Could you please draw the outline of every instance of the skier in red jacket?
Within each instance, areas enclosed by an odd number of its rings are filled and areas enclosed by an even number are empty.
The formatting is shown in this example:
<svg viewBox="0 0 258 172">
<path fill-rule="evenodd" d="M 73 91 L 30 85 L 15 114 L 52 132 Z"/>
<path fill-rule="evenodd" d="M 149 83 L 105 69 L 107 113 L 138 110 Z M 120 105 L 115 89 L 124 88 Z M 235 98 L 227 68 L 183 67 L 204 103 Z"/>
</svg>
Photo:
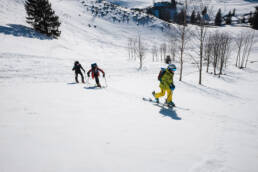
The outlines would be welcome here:
<svg viewBox="0 0 258 172">
<path fill-rule="evenodd" d="M 103 76 L 104 77 L 105 77 L 105 73 L 102 69 L 98 68 L 98 67 L 96 63 L 92 63 L 94 64 L 91 64 L 91 69 L 87 72 L 87 76 L 90 77 L 90 72 L 93 79 L 95 78 L 95 82 L 96 80 L 97 87 L 101 87 L 99 80 L 99 71 L 102 72 Z"/>
</svg>

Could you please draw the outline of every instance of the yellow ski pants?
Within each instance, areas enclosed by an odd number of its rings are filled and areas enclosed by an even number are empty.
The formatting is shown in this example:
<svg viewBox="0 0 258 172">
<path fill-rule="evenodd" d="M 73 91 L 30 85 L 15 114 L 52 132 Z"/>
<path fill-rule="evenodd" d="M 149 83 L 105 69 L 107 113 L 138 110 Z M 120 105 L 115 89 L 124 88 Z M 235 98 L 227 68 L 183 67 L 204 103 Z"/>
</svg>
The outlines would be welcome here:
<svg viewBox="0 0 258 172">
<path fill-rule="evenodd" d="M 165 95 L 166 91 L 167 93 L 167 100 L 166 101 L 167 103 L 172 102 L 172 97 L 173 91 L 172 93 L 171 89 L 164 89 L 160 88 L 161 90 L 161 92 L 155 94 L 155 98 L 159 98 Z"/>
</svg>

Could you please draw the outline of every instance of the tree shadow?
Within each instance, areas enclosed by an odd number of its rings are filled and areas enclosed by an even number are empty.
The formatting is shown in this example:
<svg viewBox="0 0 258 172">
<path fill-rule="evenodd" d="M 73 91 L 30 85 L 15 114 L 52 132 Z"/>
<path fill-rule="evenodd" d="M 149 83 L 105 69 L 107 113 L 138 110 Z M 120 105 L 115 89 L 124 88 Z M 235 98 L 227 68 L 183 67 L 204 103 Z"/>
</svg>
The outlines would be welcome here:
<svg viewBox="0 0 258 172">
<path fill-rule="evenodd" d="M 41 40 L 50 40 L 54 38 L 52 38 L 47 36 L 38 32 L 37 32 L 31 28 L 23 25 L 17 24 L 7 24 L 7 26 L 0 26 L 0 34 L 2 33 L 7 35 L 11 35 L 19 37 L 34 38 L 40 39 Z"/>
<path fill-rule="evenodd" d="M 257 3 L 258 1 L 258 0 L 243 0 L 251 3 Z"/>
<path fill-rule="evenodd" d="M 160 110 L 160 114 L 161 114 L 165 117 L 170 117 L 171 119 L 178 120 L 182 120 L 182 118 L 177 115 L 176 111 L 172 110 L 174 109 L 168 108 L 167 108 L 163 106 L 157 104 L 155 105 L 161 108 Z"/>
<path fill-rule="evenodd" d="M 207 95 L 210 95 L 218 99 L 221 99 L 222 96 L 233 98 L 239 99 L 243 99 L 240 97 L 235 95 L 224 90 L 222 90 L 214 88 L 208 87 L 209 86 L 199 85 L 197 86 L 193 84 L 185 82 L 186 81 L 180 81 L 183 83 L 187 86 L 191 88 L 195 89 Z"/>
</svg>

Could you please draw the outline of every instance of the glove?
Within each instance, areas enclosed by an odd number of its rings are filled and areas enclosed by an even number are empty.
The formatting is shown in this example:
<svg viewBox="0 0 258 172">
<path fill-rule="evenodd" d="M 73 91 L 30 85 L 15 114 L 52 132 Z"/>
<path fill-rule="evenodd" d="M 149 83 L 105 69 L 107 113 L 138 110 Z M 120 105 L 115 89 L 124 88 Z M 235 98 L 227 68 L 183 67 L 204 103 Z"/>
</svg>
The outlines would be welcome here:
<svg viewBox="0 0 258 172">
<path fill-rule="evenodd" d="M 89 76 L 91 75 L 87 74 L 88 77 L 91 77 Z"/>
<path fill-rule="evenodd" d="M 105 78 L 105 74 L 103 74 L 104 79 Z"/>
<path fill-rule="evenodd" d="M 175 89 L 175 85 L 173 83 L 170 85 L 170 89 L 173 91 Z"/>
</svg>

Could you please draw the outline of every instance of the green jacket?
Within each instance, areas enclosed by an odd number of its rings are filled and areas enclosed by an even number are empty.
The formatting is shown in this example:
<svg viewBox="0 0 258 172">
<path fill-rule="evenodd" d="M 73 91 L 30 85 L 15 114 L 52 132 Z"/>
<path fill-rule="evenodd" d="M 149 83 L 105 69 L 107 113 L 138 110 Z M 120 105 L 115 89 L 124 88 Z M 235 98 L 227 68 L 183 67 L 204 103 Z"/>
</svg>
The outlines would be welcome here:
<svg viewBox="0 0 258 172">
<path fill-rule="evenodd" d="M 174 74 L 167 69 L 166 70 L 161 79 L 160 86 L 161 89 L 170 89 L 170 85 L 173 84 L 173 78 Z"/>
</svg>

